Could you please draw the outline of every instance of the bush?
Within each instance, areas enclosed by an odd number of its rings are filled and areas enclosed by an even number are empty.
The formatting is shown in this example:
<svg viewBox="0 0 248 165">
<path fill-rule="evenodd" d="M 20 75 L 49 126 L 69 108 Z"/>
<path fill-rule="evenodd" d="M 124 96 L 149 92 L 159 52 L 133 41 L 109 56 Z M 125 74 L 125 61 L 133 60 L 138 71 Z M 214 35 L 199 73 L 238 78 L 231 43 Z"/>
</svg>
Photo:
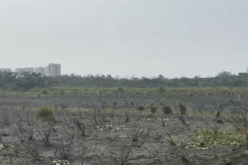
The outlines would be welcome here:
<svg viewBox="0 0 248 165">
<path fill-rule="evenodd" d="M 42 93 L 44 95 L 48 95 L 48 92 L 45 90 L 43 90 Z"/>
<path fill-rule="evenodd" d="M 154 103 L 149 103 L 148 105 L 147 103 L 147 108 L 149 108 L 152 113 L 156 113 L 156 112 L 158 108 Z"/>
<path fill-rule="evenodd" d="M 162 105 L 162 110 L 164 114 L 173 114 L 173 112 L 172 108 L 169 104 L 166 104 Z"/>
<path fill-rule="evenodd" d="M 158 89 L 159 94 L 160 93 L 163 93 L 167 90 L 163 89 L 165 88 L 160 86 Z"/>
<path fill-rule="evenodd" d="M 161 106 L 162 104 L 162 110 L 164 114 L 173 114 L 173 109 L 172 108 L 167 101 L 163 98 L 160 104 Z"/>
<path fill-rule="evenodd" d="M 37 118 L 41 120 L 46 122 L 50 122 L 54 123 L 55 121 L 53 110 L 53 109 L 46 107 L 41 107 L 43 108 L 39 109 L 36 115 Z"/>
<path fill-rule="evenodd" d="M 178 100 L 177 104 L 182 115 L 188 114 L 187 113 L 187 109 L 186 105 L 179 101 Z"/>
</svg>

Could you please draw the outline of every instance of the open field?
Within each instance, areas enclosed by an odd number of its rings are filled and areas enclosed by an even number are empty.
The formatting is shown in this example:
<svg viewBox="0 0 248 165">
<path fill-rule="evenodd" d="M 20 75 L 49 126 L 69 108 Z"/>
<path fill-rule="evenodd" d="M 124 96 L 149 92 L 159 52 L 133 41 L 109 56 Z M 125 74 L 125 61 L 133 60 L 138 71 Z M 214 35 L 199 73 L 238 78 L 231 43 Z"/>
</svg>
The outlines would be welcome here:
<svg viewBox="0 0 248 165">
<path fill-rule="evenodd" d="M 64 164 L 79 165 L 87 164 L 104 165 L 132 165 L 141 164 L 176 165 L 188 165 L 209 164 L 228 165 L 235 164 L 242 165 L 248 163 L 248 135 L 247 131 L 248 123 L 248 106 L 245 98 L 236 96 L 237 92 L 233 96 L 228 94 L 224 96 L 214 95 L 179 95 L 169 96 L 153 95 L 149 96 L 129 95 L 110 95 L 106 94 L 88 95 L 49 95 L 53 90 L 47 90 L 46 96 L 32 97 L 6 96 L 0 98 L 0 164 L 6 165 L 11 164 L 39 165 L 48 164 L 63 164 L 60 160 L 64 160 Z M 41 113 L 45 109 L 51 113 Z M 66 94 L 66 88 L 62 90 Z M 228 89 L 233 91 L 238 89 Z M 88 89 L 88 92 L 93 89 Z"/>
</svg>

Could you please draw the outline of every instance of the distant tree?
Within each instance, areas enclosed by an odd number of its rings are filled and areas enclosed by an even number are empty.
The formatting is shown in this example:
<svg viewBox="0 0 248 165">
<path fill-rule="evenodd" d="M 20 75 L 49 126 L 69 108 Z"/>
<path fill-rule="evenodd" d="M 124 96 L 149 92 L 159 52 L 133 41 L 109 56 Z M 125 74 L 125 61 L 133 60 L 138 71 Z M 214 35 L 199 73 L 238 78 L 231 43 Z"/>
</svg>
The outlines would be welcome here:
<svg viewBox="0 0 248 165">
<path fill-rule="evenodd" d="M 233 76 L 233 74 L 231 72 L 224 71 L 220 72 L 217 76 L 218 77 L 226 78 L 227 77 Z"/>
</svg>

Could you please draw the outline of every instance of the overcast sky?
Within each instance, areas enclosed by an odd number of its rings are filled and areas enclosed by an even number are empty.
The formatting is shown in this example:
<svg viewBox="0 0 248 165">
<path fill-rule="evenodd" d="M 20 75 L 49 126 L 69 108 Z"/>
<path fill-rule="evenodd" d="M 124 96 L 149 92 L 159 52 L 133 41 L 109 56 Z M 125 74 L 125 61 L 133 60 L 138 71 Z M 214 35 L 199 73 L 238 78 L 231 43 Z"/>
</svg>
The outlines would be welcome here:
<svg viewBox="0 0 248 165">
<path fill-rule="evenodd" d="M 100 74 L 125 77 L 133 75 L 139 77 L 143 76 L 152 77 L 161 74 L 169 78 L 185 76 L 190 77 L 197 75 L 204 77 L 217 75 L 220 71 L 230 71 L 234 73 L 245 72 L 248 62 L 248 0 L 242 0 L 0 0 L 0 68 L 8 68 L 45 66 L 49 63 L 60 63 L 62 67 L 62 74 L 68 74 L 75 73 L 81 75 L 94 74 Z"/>
</svg>

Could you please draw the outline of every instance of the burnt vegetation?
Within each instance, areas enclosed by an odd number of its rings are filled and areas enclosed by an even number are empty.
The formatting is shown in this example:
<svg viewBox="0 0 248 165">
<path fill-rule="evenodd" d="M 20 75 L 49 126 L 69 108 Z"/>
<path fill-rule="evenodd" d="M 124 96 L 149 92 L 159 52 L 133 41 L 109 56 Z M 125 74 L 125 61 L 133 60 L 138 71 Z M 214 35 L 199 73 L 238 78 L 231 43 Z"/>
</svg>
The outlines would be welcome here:
<svg viewBox="0 0 248 165">
<path fill-rule="evenodd" d="M 35 162 L 37 164 L 78 164 L 118 164 L 122 165 L 133 164 L 177 164 L 182 165 L 207 163 L 210 164 L 223 164 L 223 162 L 233 163 L 247 161 L 247 157 L 236 159 L 234 158 L 245 154 L 248 149 L 248 124 L 247 107 L 248 103 L 245 98 L 238 96 L 237 98 L 225 99 L 220 102 L 218 98 L 207 104 L 195 104 L 179 100 L 172 100 L 164 98 L 160 98 L 156 100 L 148 100 L 140 98 L 125 99 L 114 99 L 103 94 L 92 97 L 84 98 L 77 97 L 66 101 L 61 98 L 53 98 L 35 105 L 34 101 L 28 100 L 24 102 L 19 101 L 16 105 L 9 104 L 7 99 L 3 99 L 0 108 L 1 115 L 0 120 L 1 127 L 0 132 L 0 156 L 5 155 L 1 163 L 6 164 L 32 164 Z M 232 158 L 225 159 L 227 154 L 233 154 Z M 217 159 L 208 159 L 208 157 L 212 157 Z M 231 148 L 228 151 L 224 148 Z"/>
</svg>

